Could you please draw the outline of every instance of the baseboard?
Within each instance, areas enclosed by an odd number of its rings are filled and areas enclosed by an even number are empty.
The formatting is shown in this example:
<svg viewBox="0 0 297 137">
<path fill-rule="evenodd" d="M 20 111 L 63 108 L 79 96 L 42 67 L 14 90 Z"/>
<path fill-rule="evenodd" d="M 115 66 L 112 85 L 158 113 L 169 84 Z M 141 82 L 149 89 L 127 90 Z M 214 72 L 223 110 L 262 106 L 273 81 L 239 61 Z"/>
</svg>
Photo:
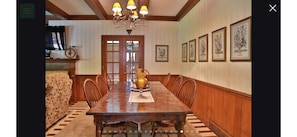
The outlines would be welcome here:
<svg viewBox="0 0 297 137">
<path fill-rule="evenodd" d="M 209 124 L 209 128 L 219 137 L 234 137 L 232 136 L 226 132 L 216 124 L 212 121 L 210 121 Z"/>
</svg>

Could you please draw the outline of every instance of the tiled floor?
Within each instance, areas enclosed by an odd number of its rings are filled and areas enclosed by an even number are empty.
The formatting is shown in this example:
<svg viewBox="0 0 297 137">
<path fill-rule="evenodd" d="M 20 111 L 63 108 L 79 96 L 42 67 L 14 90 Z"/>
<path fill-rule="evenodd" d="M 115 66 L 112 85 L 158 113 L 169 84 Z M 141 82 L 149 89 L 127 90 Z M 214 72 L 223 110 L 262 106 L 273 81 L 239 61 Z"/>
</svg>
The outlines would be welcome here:
<svg viewBox="0 0 297 137">
<path fill-rule="evenodd" d="M 69 108 L 69 115 L 68 115 L 63 119 L 56 124 L 46 132 L 46 137 L 95 137 L 95 126 L 93 122 L 93 117 L 89 115 L 85 115 L 85 113 L 89 108 L 86 102 L 82 101 L 83 102 L 78 102 Z M 204 123 L 199 122 L 195 116 L 191 115 L 190 114 L 187 118 L 187 123 L 184 127 L 184 133 L 186 137 L 216 137 L 214 133 L 209 130 L 208 128 L 202 125 Z M 137 137 L 137 126 L 134 124 L 129 124 L 129 125 L 126 131 L 128 132 L 128 136 L 131 137 Z M 143 137 L 147 137 L 151 136 L 150 123 L 149 123 L 142 125 L 142 133 Z M 167 135 L 165 134 L 156 134 L 156 137 L 167 137 Z M 124 136 L 124 134 L 115 134 L 114 137 L 119 137 Z M 174 137 L 177 135 L 173 134 L 170 134 L 169 137 Z M 113 130 L 106 129 L 106 131 L 111 131 Z M 173 130 L 171 129 L 167 129 L 168 131 Z M 106 137 L 111 135 L 103 135 L 106 136 Z M 195 125 L 196 124 L 196 129 L 195 127 L 194 129 Z"/>
</svg>

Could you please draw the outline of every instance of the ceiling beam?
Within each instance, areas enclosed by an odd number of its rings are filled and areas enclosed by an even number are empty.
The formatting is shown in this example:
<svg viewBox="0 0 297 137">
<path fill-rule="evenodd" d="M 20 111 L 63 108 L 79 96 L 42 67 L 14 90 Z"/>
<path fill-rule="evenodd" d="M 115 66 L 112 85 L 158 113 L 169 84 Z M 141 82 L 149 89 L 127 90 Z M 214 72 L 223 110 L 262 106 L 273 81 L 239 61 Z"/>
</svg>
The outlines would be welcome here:
<svg viewBox="0 0 297 137">
<path fill-rule="evenodd" d="M 140 6 L 145 5 L 148 7 L 149 7 L 149 1 L 151 0 L 138 0 L 138 5 L 140 9 Z"/>
<path fill-rule="evenodd" d="M 176 16 L 177 19 L 180 20 L 195 6 L 200 0 L 188 0 L 188 1 L 185 5 L 179 12 Z"/>
<path fill-rule="evenodd" d="M 46 10 L 59 18 L 62 19 L 66 20 L 70 18 L 70 16 L 65 12 L 56 6 L 48 0 L 46 0 Z"/>
<path fill-rule="evenodd" d="M 107 18 L 107 14 L 99 1 L 100 0 L 84 0 L 88 5 L 95 13 L 97 16 L 99 20 L 105 20 Z"/>
<path fill-rule="evenodd" d="M 98 16 L 94 15 L 71 15 L 70 18 L 72 20 L 98 20 Z"/>
<path fill-rule="evenodd" d="M 177 18 L 174 16 L 153 16 L 147 15 L 142 19 L 148 20 L 163 21 L 177 21 Z"/>
</svg>

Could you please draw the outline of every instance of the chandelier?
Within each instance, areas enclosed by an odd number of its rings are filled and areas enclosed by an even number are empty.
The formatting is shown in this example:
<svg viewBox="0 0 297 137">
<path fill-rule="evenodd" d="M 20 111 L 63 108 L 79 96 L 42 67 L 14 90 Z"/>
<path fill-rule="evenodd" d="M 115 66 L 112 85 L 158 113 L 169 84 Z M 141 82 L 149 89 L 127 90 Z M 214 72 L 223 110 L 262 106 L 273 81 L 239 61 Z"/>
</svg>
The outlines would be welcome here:
<svg viewBox="0 0 297 137">
<path fill-rule="evenodd" d="M 122 14 L 122 10 L 121 6 L 119 2 L 115 2 L 113 5 L 112 12 L 113 10 L 113 22 L 117 28 L 122 27 L 126 27 L 126 31 L 128 32 L 129 36 L 134 28 L 135 29 L 137 25 L 142 25 L 138 23 L 143 19 L 140 19 L 136 10 L 137 8 L 135 3 L 134 0 L 128 0 L 126 8 L 128 9 L 125 15 Z M 148 10 L 146 5 L 142 5 L 139 11 L 143 18 L 147 13 L 148 15 Z"/>
</svg>

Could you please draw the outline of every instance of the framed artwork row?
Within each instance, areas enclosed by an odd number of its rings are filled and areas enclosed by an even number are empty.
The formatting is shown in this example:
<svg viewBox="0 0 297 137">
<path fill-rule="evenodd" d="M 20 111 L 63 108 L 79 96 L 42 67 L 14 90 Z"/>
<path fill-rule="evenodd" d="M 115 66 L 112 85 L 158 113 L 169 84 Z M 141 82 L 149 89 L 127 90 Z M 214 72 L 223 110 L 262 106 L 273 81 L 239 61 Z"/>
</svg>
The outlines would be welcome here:
<svg viewBox="0 0 297 137">
<path fill-rule="evenodd" d="M 251 16 L 231 24 L 230 27 L 230 61 L 250 61 L 251 59 Z M 216 30 L 212 31 L 211 37 L 212 45 L 212 52 L 211 50 L 212 56 L 212 61 L 215 62 L 225 62 L 226 60 L 226 56 L 227 52 L 226 48 L 226 27 L 223 27 Z M 182 62 L 187 62 L 189 58 L 189 62 L 196 62 L 196 39 L 193 39 L 188 42 L 182 43 Z M 201 62 L 208 62 L 208 34 L 204 34 L 206 35 L 199 36 L 198 39 L 198 61 Z"/>
</svg>

